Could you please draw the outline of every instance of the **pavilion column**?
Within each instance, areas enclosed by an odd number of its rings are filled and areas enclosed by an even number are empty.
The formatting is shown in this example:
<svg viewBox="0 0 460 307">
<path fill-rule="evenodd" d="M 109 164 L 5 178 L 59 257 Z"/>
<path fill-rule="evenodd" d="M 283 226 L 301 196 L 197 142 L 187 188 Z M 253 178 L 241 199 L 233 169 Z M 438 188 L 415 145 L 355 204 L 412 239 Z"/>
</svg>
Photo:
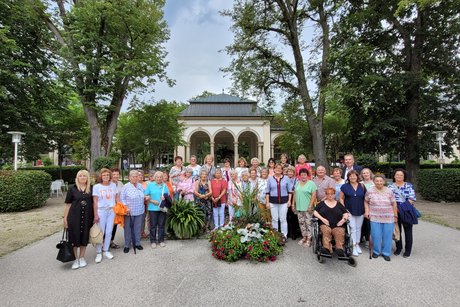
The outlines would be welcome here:
<svg viewBox="0 0 460 307">
<path fill-rule="evenodd" d="M 264 156 L 262 156 L 263 144 L 265 143 L 261 142 L 258 142 L 258 156 L 257 154 L 258 159 L 261 163 L 264 162 L 262 157 Z"/>
<path fill-rule="evenodd" d="M 186 161 L 190 161 L 190 147 L 191 143 L 186 143 L 185 153 L 184 162 Z"/>
<path fill-rule="evenodd" d="M 215 161 L 214 150 L 214 146 L 215 144 L 212 140 L 210 143 L 210 153 L 214 158 Z"/>
<path fill-rule="evenodd" d="M 238 141 L 234 142 L 234 167 L 237 167 L 238 165 L 239 154 L 238 153 L 238 142 L 236 142 Z"/>
<path fill-rule="evenodd" d="M 274 158 L 274 146 L 276 145 L 272 144 L 271 145 L 271 152 L 270 150 L 271 154 L 271 157 Z"/>
</svg>

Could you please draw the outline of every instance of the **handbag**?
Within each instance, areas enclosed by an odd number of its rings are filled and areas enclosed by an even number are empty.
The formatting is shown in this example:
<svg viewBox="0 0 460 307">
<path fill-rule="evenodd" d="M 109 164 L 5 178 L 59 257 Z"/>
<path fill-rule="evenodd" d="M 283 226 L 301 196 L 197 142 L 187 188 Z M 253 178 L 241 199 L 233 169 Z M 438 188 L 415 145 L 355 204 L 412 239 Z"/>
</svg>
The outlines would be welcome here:
<svg viewBox="0 0 460 307">
<path fill-rule="evenodd" d="M 162 193 L 164 198 L 160 203 L 159 207 L 161 212 L 168 212 L 168 208 L 169 210 L 172 206 L 172 200 L 169 194 L 168 193 L 164 193 L 164 185 L 163 188 Z"/>
<path fill-rule="evenodd" d="M 96 244 L 102 244 L 103 242 L 104 236 L 103 232 L 99 226 L 99 224 L 95 223 L 91 228 L 89 234 L 89 243 L 90 243 L 94 246 L 96 246 Z"/>
<path fill-rule="evenodd" d="M 64 263 L 72 261 L 74 261 L 76 258 L 74 254 L 73 248 L 72 244 L 68 241 L 68 234 L 67 229 L 64 229 L 63 232 L 61 241 L 55 247 L 59 250 L 56 259 Z"/>
</svg>

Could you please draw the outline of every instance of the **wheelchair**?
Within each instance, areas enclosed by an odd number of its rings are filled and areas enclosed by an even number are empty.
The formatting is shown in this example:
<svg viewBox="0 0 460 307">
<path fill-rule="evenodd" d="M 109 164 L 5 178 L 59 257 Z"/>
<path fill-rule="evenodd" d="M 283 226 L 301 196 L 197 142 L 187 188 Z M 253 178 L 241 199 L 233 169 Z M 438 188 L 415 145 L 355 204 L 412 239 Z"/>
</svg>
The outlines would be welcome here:
<svg viewBox="0 0 460 307">
<path fill-rule="evenodd" d="M 322 234 L 320 230 L 318 218 L 313 217 L 311 221 L 312 231 L 312 244 L 313 252 L 316 256 L 319 263 L 323 263 L 326 258 L 332 258 L 334 253 L 330 254 L 321 252 L 322 244 Z M 353 256 L 352 258 L 353 243 L 350 236 L 351 230 L 348 220 L 345 233 L 344 252 L 344 256 L 338 256 L 338 260 L 345 261 L 352 267 L 356 267 L 357 261 Z M 335 243 L 333 237 L 331 243 L 333 247 L 333 251 L 335 251 Z"/>
</svg>

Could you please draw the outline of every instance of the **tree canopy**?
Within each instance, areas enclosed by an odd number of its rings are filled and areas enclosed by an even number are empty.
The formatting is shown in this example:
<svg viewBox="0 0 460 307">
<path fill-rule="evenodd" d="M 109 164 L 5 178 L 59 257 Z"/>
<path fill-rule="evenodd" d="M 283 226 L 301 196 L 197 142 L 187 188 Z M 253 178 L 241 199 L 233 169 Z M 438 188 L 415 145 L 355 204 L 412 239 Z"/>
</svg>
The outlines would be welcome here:
<svg viewBox="0 0 460 307">
<path fill-rule="evenodd" d="M 62 61 L 59 67 L 59 74 L 77 94 L 83 106 L 91 131 L 91 160 L 109 154 L 121 107 L 128 93 L 136 90 L 142 91 L 160 81 L 174 82 L 166 77 L 165 70 L 167 64 L 165 60 L 166 52 L 162 44 L 169 38 L 167 26 L 163 18 L 164 1 L 156 0 L 122 1 L 94 0 L 82 0 L 70 2 L 62 0 L 56 0 L 55 13 L 45 20 L 59 48 L 51 50 Z"/>
</svg>

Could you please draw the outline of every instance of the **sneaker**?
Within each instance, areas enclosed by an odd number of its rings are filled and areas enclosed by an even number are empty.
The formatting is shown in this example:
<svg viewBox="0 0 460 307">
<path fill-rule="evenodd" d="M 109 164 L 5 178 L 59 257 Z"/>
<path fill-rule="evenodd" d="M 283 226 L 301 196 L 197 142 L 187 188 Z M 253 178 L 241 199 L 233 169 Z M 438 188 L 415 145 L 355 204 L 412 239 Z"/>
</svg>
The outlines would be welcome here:
<svg viewBox="0 0 460 307">
<path fill-rule="evenodd" d="M 158 244 L 162 247 L 165 247 L 167 245 L 163 242 L 161 242 Z"/>
<path fill-rule="evenodd" d="M 387 261 L 391 261 L 391 258 L 388 256 L 383 256 L 384 260 Z"/>
<path fill-rule="evenodd" d="M 362 254 L 362 251 L 359 245 L 357 243 L 356 247 L 358 254 Z"/>
<path fill-rule="evenodd" d="M 403 258 L 409 258 L 410 256 L 410 254 L 407 254 L 406 251 L 403 255 Z"/>
<path fill-rule="evenodd" d="M 100 263 L 102 260 L 102 253 L 97 253 L 95 260 L 96 263 Z"/>
<path fill-rule="evenodd" d="M 143 246 L 141 245 L 137 245 L 135 246 L 137 250 L 143 250 Z"/>
<path fill-rule="evenodd" d="M 73 263 L 71 268 L 73 269 L 71 270 L 75 270 L 79 268 L 80 266 L 79 261 L 77 258 Z"/>
<path fill-rule="evenodd" d="M 124 247 L 123 252 L 125 253 L 129 253 L 129 247 Z"/>
<path fill-rule="evenodd" d="M 377 254 L 373 253 L 372 256 L 372 258 L 377 258 L 380 256 Z"/>
<path fill-rule="evenodd" d="M 79 259 L 79 267 L 82 268 L 87 266 L 87 264 L 86 260 L 82 257 L 80 258 Z"/>
<path fill-rule="evenodd" d="M 114 256 L 111 252 L 107 251 L 108 252 L 104 252 L 103 254 L 105 258 L 110 260 L 114 258 Z"/>
<path fill-rule="evenodd" d="M 156 243 L 151 243 L 151 248 L 154 249 L 158 246 L 157 245 Z"/>
<path fill-rule="evenodd" d="M 353 247 L 352 255 L 356 257 L 359 256 L 358 249 L 355 247 L 357 246 Z"/>
</svg>

